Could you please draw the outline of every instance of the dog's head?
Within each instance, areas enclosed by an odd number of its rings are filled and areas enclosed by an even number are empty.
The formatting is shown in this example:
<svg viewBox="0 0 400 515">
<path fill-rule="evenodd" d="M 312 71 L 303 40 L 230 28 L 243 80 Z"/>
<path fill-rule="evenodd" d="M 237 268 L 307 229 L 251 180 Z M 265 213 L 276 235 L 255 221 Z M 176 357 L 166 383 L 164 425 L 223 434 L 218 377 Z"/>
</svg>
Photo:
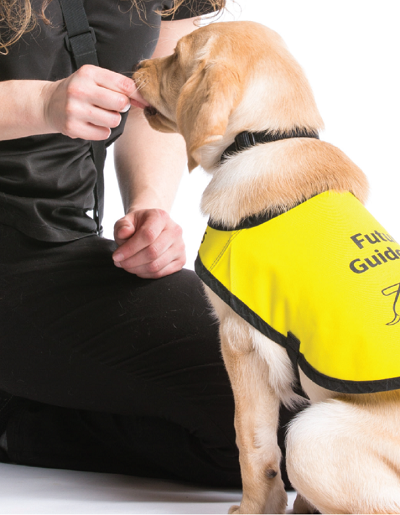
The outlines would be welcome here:
<svg viewBox="0 0 400 515">
<path fill-rule="evenodd" d="M 317 131 L 323 125 L 315 104 L 312 92 L 300 67 L 287 50 L 283 41 L 275 32 L 259 24 L 251 22 L 228 22 L 212 24 L 203 27 L 184 37 L 179 41 L 173 55 L 163 58 L 143 61 L 133 77 L 143 97 L 151 105 L 145 109 L 145 115 L 152 128 L 165 132 L 177 132 L 183 135 L 186 142 L 190 171 L 202 161 L 203 149 L 222 149 L 233 141 L 235 135 L 242 131 L 284 131 L 299 127 Z"/>
</svg>

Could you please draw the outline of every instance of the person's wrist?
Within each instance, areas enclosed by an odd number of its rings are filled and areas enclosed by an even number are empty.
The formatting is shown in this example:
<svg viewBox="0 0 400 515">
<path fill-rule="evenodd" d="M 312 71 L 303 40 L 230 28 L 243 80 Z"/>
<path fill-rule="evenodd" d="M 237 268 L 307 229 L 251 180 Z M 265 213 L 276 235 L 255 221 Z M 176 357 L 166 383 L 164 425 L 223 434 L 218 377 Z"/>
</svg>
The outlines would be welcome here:
<svg viewBox="0 0 400 515">
<path fill-rule="evenodd" d="M 43 134 L 48 133 L 54 133 L 59 132 L 52 122 L 52 119 L 50 111 L 50 105 L 51 99 L 59 83 L 56 82 L 47 81 L 42 83 L 41 88 L 39 94 L 37 121 L 38 125 L 42 128 Z"/>
<path fill-rule="evenodd" d="M 171 209 L 167 202 L 162 202 L 164 200 L 152 197 L 148 199 L 144 198 L 140 200 L 136 200 L 130 204 L 129 208 L 126 210 L 126 214 L 153 209 L 167 212 L 169 214 Z"/>
</svg>

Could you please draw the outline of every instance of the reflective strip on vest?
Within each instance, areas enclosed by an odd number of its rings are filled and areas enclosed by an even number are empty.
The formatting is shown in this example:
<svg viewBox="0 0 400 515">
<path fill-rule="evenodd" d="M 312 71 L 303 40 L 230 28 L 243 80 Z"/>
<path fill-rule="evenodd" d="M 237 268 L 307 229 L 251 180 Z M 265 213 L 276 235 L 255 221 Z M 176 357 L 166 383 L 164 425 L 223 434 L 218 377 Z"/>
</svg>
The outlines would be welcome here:
<svg viewBox="0 0 400 515">
<path fill-rule="evenodd" d="M 241 316 L 268 337 L 286 347 L 294 365 L 298 365 L 311 380 L 328 389 L 346 393 L 364 393 L 400 389 L 400 246 L 351 193 L 324 192 L 284 213 L 245 229 L 227 230 L 208 226 L 196 262 L 196 272 L 205 283 Z"/>
</svg>

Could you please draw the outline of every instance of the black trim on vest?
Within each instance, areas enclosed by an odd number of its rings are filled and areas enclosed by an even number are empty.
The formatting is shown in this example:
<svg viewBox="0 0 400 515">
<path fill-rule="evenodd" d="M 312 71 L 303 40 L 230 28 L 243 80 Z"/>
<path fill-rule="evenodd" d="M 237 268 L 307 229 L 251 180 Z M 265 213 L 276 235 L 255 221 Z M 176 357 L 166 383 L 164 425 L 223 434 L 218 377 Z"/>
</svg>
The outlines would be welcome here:
<svg viewBox="0 0 400 515">
<path fill-rule="evenodd" d="M 208 222 L 208 226 L 216 230 L 228 232 L 237 230 L 248 229 L 258 226 L 275 218 L 288 211 L 283 211 L 285 212 L 272 214 L 270 213 L 256 214 L 245 218 L 237 225 L 233 227 L 231 226 L 225 226 L 219 223 L 215 223 L 210 219 Z M 300 204 L 300 203 L 293 207 L 293 208 Z"/>
<path fill-rule="evenodd" d="M 277 331 L 267 323 L 238 298 L 227 289 L 223 284 L 219 282 L 203 264 L 199 255 L 198 255 L 195 262 L 195 271 L 202 281 L 208 286 L 228 305 L 240 316 L 251 325 L 273 341 L 285 348 L 286 348 L 286 337 Z"/>
<path fill-rule="evenodd" d="M 308 363 L 303 354 L 300 353 L 298 359 L 298 364 L 300 368 L 309 379 L 320 386 L 332 391 L 350 394 L 366 394 L 400 389 L 400 377 L 379 380 L 363 381 L 342 380 L 325 375 L 317 370 Z"/>
<path fill-rule="evenodd" d="M 319 139 L 318 132 L 298 127 L 290 131 L 273 132 L 271 131 L 253 132 L 243 131 L 236 136 L 234 142 L 224 150 L 219 161 L 223 162 L 227 158 L 250 147 L 254 146 L 258 143 L 268 143 L 286 139 L 297 138 L 312 138 Z"/>
<path fill-rule="evenodd" d="M 252 215 L 241 220 L 238 225 L 234 226 L 224 226 L 222 223 L 214 222 L 209 218 L 208 226 L 213 229 L 226 232 L 239 230 L 244 229 L 250 229 L 257 226 L 261 225 L 290 211 L 312 199 L 329 191 L 336 192 L 336 190 L 327 190 L 315 194 L 306 199 L 300 201 L 288 209 L 284 211 L 277 213 L 264 213 Z M 346 193 L 344 192 L 338 192 L 339 193 Z"/>
<path fill-rule="evenodd" d="M 285 345 L 287 353 L 292 364 L 295 375 L 299 384 L 300 384 L 300 380 L 298 366 L 299 351 L 300 345 L 300 341 L 294 334 L 289 331 L 286 340 L 286 345 Z"/>
<path fill-rule="evenodd" d="M 325 192 L 323 192 L 314 195 L 297 203 L 288 209 L 284 211 L 277 213 L 267 213 L 269 212 L 249 216 L 240 221 L 239 224 L 233 227 L 229 226 L 225 226 L 220 223 L 215 223 L 210 219 L 208 222 L 208 226 L 216 230 L 228 232 L 237 230 L 248 229 L 261 225 L 288 212 L 311 199 Z"/>
<path fill-rule="evenodd" d="M 316 384 L 322 387 L 335 392 L 349 394 L 366 394 L 400 389 L 400 377 L 379 380 L 365 381 L 360 381 L 342 380 L 330 377 L 316 370 L 313 366 L 308 363 L 303 354 L 299 352 L 300 345 L 300 341 L 294 334 L 289 331 L 287 337 L 276 330 L 266 322 L 226 288 L 223 284 L 219 282 L 203 264 L 199 255 L 198 255 L 195 262 L 195 271 L 199 278 L 229 306 L 242 318 L 268 338 L 286 349 L 290 360 L 292 364 L 295 376 L 300 383 L 298 367 L 312 381 Z"/>
</svg>

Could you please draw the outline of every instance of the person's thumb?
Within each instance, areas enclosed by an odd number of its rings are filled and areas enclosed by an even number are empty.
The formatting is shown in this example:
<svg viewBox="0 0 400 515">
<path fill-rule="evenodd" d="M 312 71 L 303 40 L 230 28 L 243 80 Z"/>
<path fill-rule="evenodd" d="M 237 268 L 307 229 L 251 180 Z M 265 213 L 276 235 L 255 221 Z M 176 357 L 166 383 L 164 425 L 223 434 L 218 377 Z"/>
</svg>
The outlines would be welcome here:
<svg viewBox="0 0 400 515">
<path fill-rule="evenodd" d="M 138 90 L 137 90 L 132 93 L 130 97 L 130 101 L 131 105 L 133 105 L 142 109 L 151 105 L 142 97 Z"/>
<path fill-rule="evenodd" d="M 135 232 L 135 223 L 132 214 L 131 214 L 124 217 L 117 221 L 114 227 L 114 238 L 117 244 L 121 245 L 132 236 Z"/>
</svg>

